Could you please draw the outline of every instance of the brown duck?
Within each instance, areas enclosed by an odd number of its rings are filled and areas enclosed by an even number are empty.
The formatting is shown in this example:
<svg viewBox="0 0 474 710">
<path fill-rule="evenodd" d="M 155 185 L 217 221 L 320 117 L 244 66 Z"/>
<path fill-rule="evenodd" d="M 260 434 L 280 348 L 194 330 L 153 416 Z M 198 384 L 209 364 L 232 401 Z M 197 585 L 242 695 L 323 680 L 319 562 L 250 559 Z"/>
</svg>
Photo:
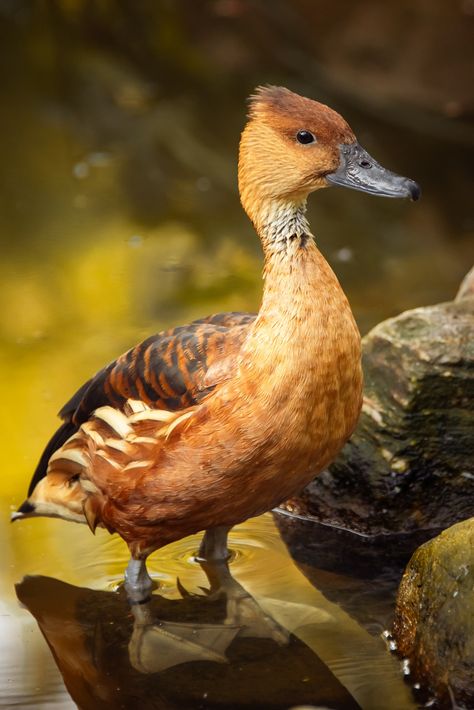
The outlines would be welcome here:
<svg viewBox="0 0 474 710">
<path fill-rule="evenodd" d="M 259 314 L 223 313 L 152 336 L 100 371 L 75 394 L 60 412 L 64 422 L 46 447 L 30 486 L 29 496 L 12 519 L 36 516 L 58 517 L 117 532 L 129 546 L 131 557 L 126 573 L 126 589 L 133 599 L 145 599 L 152 585 L 146 569 L 146 557 L 163 545 L 205 529 L 200 555 L 206 558 L 227 558 L 227 533 L 233 525 L 272 508 L 297 492 L 333 459 L 356 426 L 361 404 L 362 382 L 359 333 L 346 298 L 333 271 L 318 250 L 305 217 L 307 195 L 334 183 L 381 196 L 419 198 L 418 184 L 385 170 L 361 148 L 347 122 L 331 108 L 278 87 L 263 87 L 251 97 L 249 119 L 240 141 L 239 184 L 242 205 L 260 237 L 264 254 L 264 290 Z"/>
</svg>

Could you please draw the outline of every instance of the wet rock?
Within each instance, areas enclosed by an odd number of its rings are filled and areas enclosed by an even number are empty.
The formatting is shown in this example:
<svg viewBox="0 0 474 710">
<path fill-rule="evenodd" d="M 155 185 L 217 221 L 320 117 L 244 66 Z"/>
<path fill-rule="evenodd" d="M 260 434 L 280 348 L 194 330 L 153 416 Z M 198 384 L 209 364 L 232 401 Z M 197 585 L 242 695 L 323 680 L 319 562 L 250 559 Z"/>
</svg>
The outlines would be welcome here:
<svg viewBox="0 0 474 710">
<path fill-rule="evenodd" d="M 445 527 L 474 514 L 474 300 L 467 296 L 452 302 L 411 310 L 378 325 L 363 339 L 363 363 L 365 382 L 363 411 L 356 431 L 335 462 L 306 488 L 300 497 L 286 504 L 287 509 L 322 521 L 372 535 Z"/>
<path fill-rule="evenodd" d="M 399 588 L 394 626 L 394 634 L 400 654 L 409 660 L 411 674 L 414 679 L 424 684 L 441 699 L 442 707 L 473 707 L 474 699 L 474 518 L 450 527 L 437 537 L 418 548 L 408 565 Z"/>
</svg>

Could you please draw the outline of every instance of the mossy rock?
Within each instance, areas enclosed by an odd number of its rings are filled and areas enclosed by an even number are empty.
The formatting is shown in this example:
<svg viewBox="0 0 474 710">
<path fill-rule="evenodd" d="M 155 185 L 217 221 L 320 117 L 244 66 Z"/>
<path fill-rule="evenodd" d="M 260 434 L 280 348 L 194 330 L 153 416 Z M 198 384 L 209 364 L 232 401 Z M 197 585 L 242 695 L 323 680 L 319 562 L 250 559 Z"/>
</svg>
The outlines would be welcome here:
<svg viewBox="0 0 474 710">
<path fill-rule="evenodd" d="M 409 659 L 412 677 L 425 685 L 450 707 L 458 706 L 474 707 L 474 517 L 447 529 L 435 538 L 418 548 L 408 564 L 399 589 L 393 633 L 400 655 Z"/>
<path fill-rule="evenodd" d="M 445 527 L 474 514 L 474 298 L 468 297 L 452 302 L 411 310 L 378 325 L 363 340 L 363 365 L 365 382 L 363 411 L 356 431 L 335 462 L 309 485 L 300 497 L 288 503 L 287 508 L 322 521 L 372 535 Z"/>
</svg>

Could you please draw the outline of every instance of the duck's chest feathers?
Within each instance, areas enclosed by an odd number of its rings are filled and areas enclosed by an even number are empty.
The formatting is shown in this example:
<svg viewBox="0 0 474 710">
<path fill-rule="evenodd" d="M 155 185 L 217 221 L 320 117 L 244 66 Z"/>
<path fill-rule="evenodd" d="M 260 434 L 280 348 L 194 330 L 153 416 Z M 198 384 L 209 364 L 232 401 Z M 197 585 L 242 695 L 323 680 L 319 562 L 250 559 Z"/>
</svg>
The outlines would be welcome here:
<svg viewBox="0 0 474 710">
<path fill-rule="evenodd" d="M 355 426 L 360 407 L 362 384 L 360 361 L 360 336 L 346 298 L 334 274 L 312 241 L 306 244 L 292 245 L 268 266 L 266 287 L 261 311 L 242 353 L 244 368 L 251 386 L 255 389 L 254 396 L 259 402 L 260 417 L 264 411 L 265 421 L 263 428 L 281 442 L 281 453 L 287 456 L 321 453 L 324 459 L 334 454 Z"/>
</svg>

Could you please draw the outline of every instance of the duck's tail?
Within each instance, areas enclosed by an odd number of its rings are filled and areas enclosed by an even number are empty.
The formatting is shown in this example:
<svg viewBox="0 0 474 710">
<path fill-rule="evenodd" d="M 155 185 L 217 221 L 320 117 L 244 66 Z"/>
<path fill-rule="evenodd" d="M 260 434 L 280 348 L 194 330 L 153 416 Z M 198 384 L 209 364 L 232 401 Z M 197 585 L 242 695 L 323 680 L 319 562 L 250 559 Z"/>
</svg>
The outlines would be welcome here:
<svg viewBox="0 0 474 710">
<path fill-rule="evenodd" d="M 87 522 L 84 513 L 84 506 L 87 494 L 81 482 L 90 470 L 95 447 L 95 440 L 81 429 L 67 439 L 65 443 L 51 455 L 45 466 L 46 472 L 29 491 L 28 497 L 11 517 L 12 522 L 23 518 L 44 516 L 49 517 L 57 517 L 78 522 Z"/>
<path fill-rule="evenodd" d="M 29 485 L 28 492 L 28 496 L 30 496 L 37 484 L 46 474 L 49 460 L 54 453 L 58 449 L 78 430 L 78 426 L 68 420 L 62 424 L 53 435 L 46 446 L 37 465 Z"/>
<path fill-rule="evenodd" d="M 151 455 L 173 434 L 183 429 L 188 423 L 194 409 L 179 412 L 151 409 L 141 401 L 128 400 L 124 413 L 109 406 L 101 407 L 58 449 L 49 458 L 46 475 L 38 481 L 28 497 L 11 517 L 12 522 L 23 518 L 43 516 L 61 518 L 77 522 L 87 523 L 93 532 L 101 522 L 101 509 L 105 500 L 94 470 L 105 466 L 114 479 L 119 471 L 129 475 L 143 463 L 150 463 Z"/>
</svg>

